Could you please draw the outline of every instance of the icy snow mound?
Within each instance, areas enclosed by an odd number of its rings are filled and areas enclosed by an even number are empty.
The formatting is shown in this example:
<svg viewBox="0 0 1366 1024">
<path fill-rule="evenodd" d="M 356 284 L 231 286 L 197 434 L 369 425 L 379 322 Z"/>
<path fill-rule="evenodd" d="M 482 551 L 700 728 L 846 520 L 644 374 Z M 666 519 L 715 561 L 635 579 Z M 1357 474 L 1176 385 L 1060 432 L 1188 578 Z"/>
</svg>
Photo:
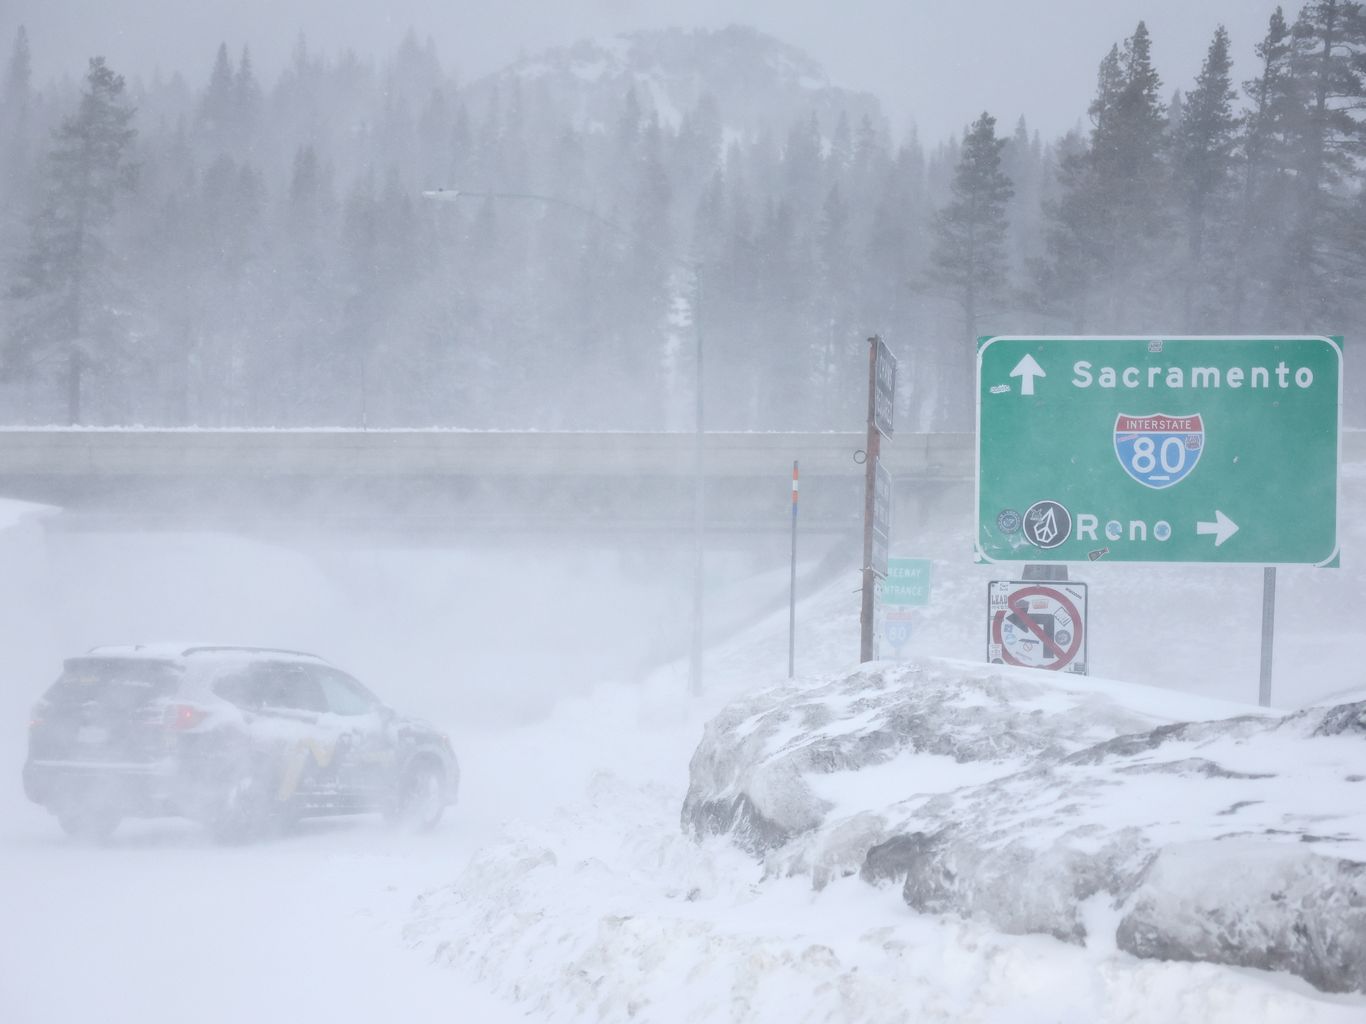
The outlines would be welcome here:
<svg viewBox="0 0 1366 1024">
<path fill-rule="evenodd" d="M 903 898 L 916 910 L 974 916 L 1009 932 L 1043 932 L 1076 943 L 1087 938 L 1081 904 L 1098 894 L 1125 912 L 1118 929 L 1119 947 L 1137 955 L 1289 970 L 1330 991 L 1366 991 L 1366 825 L 1361 768 L 1366 762 L 1366 703 L 1303 711 L 1281 719 L 1249 717 L 1169 726 L 1118 738 L 986 785 L 904 802 L 889 825 L 889 838 L 869 849 L 862 873 L 871 880 L 904 877 Z"/>
<path fill-rule="evenodd" d="M 676 829 L 678 790 L 602 772 L 591 780 L 583 797 L 541 823 L 509 822 L 501 840 L 482 848 L 452 884 L 424 894 L 404 931 L 407 942 L 438 964 L 519 1004 L 531 1018 L 599 1024 L 710 1024 L 719 1020 L 764 1024 L 1049 1021 L 1065 1024 L 1132 1024 L 1136 1021 L 1179 1020 L 1218 1024 L 1343 1024 L 1359 1020 L 1362 1003 L 1337 1002 L 1268 977 L 1241 975 L 1207 964 L 1167 964 L 992 932 L 975 922 L 907 914 L 883 893 L 850 877 L 813 892 L 800 878 L 761 880 L 754 858 L 719 839 L 697 844 Z"/>
<path fill-rule="evenodd" d="M 1086 939 L 1081 904 L 1097 894 L 1123 912 L 1116 937 L 1119 947 L 1138 956 L 1206 961 L 1296 973 L 1325 991 L 1366 991 L 1366 813 L 1362 769 L 1366 762 L 1366 702 L 1307 710 L 1276 720 L 1245 718 L 1171 726 L 1114 740 L 997 782 L 903 805 L 905 814 L 891 826 L 892 838 L 870 850 L 863 873 L 870 879 L 904 876 L 903 897 L 914 909 L 974 916 L 1011 932 L 1045 932 L 1073 942 Z"/>
<path fill-rule="evenodd" d="M 877 667 L 812 689 L 773 692 L 732 707 L 710 725 L 697 752 L 683 819 L 697 835 L 725 831 L 745 850 L 764 853 L 768 876 L 808 873 L 818 887 L 856 870 L 870 883 L 899 882 L 905 903 L 920 912 L 956 914 L 1014 934 L 1043 933 L 1074 944 L 1093 938 L 1141 957 L 1201 961 L 1292 972 L 1327 991 L 1366 991 L 1366 765 L 1366 702 L 1311 709 L 1281 718 L 1253 713 L 1213 721 L 1152 725 L 1163 700 L 1179 713 L 1202 710 L 1178 696 L 1114 684 L 1060 680 L 1037 673 L 967 671 L 950 663 L 922 663 L 901 671 Z M 981 762 L 981 778 L 943 770 L 926 755 Z M 1104 935 L 1094 935 L 1097 904 L 1108 909 Z M 855 774 L 839 787 L 829 785 L 837 773 Z"/>
<path fill-rule="evenodd" d="M 1151 689 L 1120 684 L 1105 687 L 1079 678 L 1056 679 L 1034 672 L 927 658 L 897 665 L 875 664 L 827 682 L 791 683 L 734 702 L 708 724 L 690 765 L 690 784 L 682 813 L 684 828 L 696 836 L 726 835 L 749 852 L 762 855 L 849 813 L 875 811 L 918 793 L 937 793 L 1011 774 L 1039 761 L 1052 762 L 1099 742 L 1173 721 L 1166 709 L 1174 695 L 1155 699 Z M 1229 706 L 1194 700 L 1193 708 L 1228 712 Z"/>
</svg>

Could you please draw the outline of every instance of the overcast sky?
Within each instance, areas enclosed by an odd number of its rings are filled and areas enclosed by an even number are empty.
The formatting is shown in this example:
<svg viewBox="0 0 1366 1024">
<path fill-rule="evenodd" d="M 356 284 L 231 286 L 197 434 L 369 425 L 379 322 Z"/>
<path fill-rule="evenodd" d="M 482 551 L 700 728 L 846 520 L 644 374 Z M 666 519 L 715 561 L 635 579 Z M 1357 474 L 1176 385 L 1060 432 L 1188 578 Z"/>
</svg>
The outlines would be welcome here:
<svg viewBox="0 0 1366 1024">
<path fill-rule="evenodd" d="M 1237 79 L 1252 77 L 1254 47 L 1277 0 L 751 0 L 344 0 L 0 0 L 0 28 L 6 61 L 17 25 L 27 24 L 39 83 L 57 74 L 83 74 L 86 57 L 101 52 L 120 73 L 180 70 L 197 86 L 206 80 L 216 45 L 225 40 L 234 52 L 246 43 L 269 85 L 301 30 L 318 49 L 331 51 L 347 45 L 362 53 L 389 50 L 409 27 L 436 40 L 441 55 L 464 80 L 495 70 L 523 53 L 622 31 L 672 26 L 717 27 L 734 22 L 750 24 L 806 51 L 824 65 L 835 84 L 869 91 L 880 97 L 899 132 L 913 119 L 927 141 L 944 138 L 986 108 L 1009 128 L 1021 113 L 1050 139 L 1078 123 L 1093 92 L 1097 65 L 1111 44 L 1130 34 L 1140 18 L 1147 21 L 1165 91 L 1190 87 L 1216 25 L 1223 22 L 1232 34 Z M 1285 3 L 1288 18 L 1299 12 L 1298 0 Z"/>
</svg>

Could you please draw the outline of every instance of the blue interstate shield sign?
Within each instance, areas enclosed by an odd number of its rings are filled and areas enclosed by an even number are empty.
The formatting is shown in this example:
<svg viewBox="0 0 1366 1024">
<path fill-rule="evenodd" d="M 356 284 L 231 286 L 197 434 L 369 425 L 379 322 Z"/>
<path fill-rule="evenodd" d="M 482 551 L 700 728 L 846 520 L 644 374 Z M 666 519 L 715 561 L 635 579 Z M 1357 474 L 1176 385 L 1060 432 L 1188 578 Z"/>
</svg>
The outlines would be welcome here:
<svg viewBox="0 0 1366 1024">
<path fill-rule="evenodd" d="M 1160 489 L 1172 486 L 1188 476 L 1197 464 L 1204 447 L 1205 433 L 1201 416 L 1197 414 L 1175 416 L 1161 413 L 1134 415 L 1120 413 L 1117 417 L 1114 428 L 1115 451 L 1120 463 L 1131 478 L 1149 488 Z"/>
</svg>

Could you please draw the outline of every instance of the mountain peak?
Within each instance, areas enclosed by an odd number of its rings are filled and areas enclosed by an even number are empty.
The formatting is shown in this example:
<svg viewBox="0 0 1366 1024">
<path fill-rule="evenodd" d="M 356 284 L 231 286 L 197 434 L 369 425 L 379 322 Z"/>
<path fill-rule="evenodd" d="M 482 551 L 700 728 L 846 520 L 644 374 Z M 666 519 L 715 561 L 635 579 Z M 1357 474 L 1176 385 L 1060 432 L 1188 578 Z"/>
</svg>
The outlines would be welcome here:
<svg viewBox="0 0 1366 1024">
<path fill-rule="evenodd" d="M 884 121 L 880 106 L 872 96 L 832 86 L 821 64 L 804 52 L 749 26 L 731 25 L 721 29 L 669 29 L 632 32 L 597 40 L 585 40 L 523 58 L 475 86 L 516 80 L 542 88 L 570 109 L 577 122 L 588 128 L 613 123 L 623 95 L 633 89 L 645 110 L 654 112 L 663 124 L 677 128 L 686 112 L 695 108 L 704 96 L 715 98 L 729 128 L 747 135 L 815 114 L 827 133 L 841 111 L 853 122 L 867 114 L 879 125 Z"/>
</svg>

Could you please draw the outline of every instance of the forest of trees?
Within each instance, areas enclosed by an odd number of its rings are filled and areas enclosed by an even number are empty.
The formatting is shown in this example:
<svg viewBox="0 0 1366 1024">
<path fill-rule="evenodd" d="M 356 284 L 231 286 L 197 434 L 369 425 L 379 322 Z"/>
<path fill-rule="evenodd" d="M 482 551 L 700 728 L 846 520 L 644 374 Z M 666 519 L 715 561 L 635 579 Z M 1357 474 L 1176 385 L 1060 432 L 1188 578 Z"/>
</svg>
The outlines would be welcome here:
<svg viewBox="0 0 1366 1024">
<path fill-rule="evenodd" d="M 1357 1 L 1309 0 L 1293 19 L 1276 10 L 1249 69 L 1234 69 L 1224 28 L 1215 28 L 1198 79 L 1174 86 L 1161 80 L 1144 23 L 1101 58 L 1088 121 L 1062 138 L 1042 141 L 1023 118 L 1005 130 L 986 112 L 956 138 L 926 150 L 914 136 L 896 141 L 876 117 L 824 114 L 739 134 L 713 96 L 665 117 L 639 89 L 622 90 L 614 123 L 584 123 L 551 92 L 511 76 L 461 86 L 442 66 L 434 45 L 409 36 L 383 64 L 313 53 L 303 39 L 273 86 L 260 82 L 247 49 L 206 54 L 203 83 L 168 77 L 129 81 L 96 56 L 78 81 L 36 86 L 27 36 L 20 28 L 0 80 L 0 420 L 9 423 L 688 430 L 692 423 L 695 327 L 702 327 L 709 429 L 858 429 L 866 400 L 866 336 L 880 332 L 902 360 L 902 428 L 971 429 L 975 337 L 991 333 L 1342 333 L 1351 341 L 1366 327 L 1366 13 Z M 562 200 L 423 200 L 422 190 L 441 185 Z M 1348 420 L 1363 421 L 1362 399 L 1349 389 Z"/>
</svg>

